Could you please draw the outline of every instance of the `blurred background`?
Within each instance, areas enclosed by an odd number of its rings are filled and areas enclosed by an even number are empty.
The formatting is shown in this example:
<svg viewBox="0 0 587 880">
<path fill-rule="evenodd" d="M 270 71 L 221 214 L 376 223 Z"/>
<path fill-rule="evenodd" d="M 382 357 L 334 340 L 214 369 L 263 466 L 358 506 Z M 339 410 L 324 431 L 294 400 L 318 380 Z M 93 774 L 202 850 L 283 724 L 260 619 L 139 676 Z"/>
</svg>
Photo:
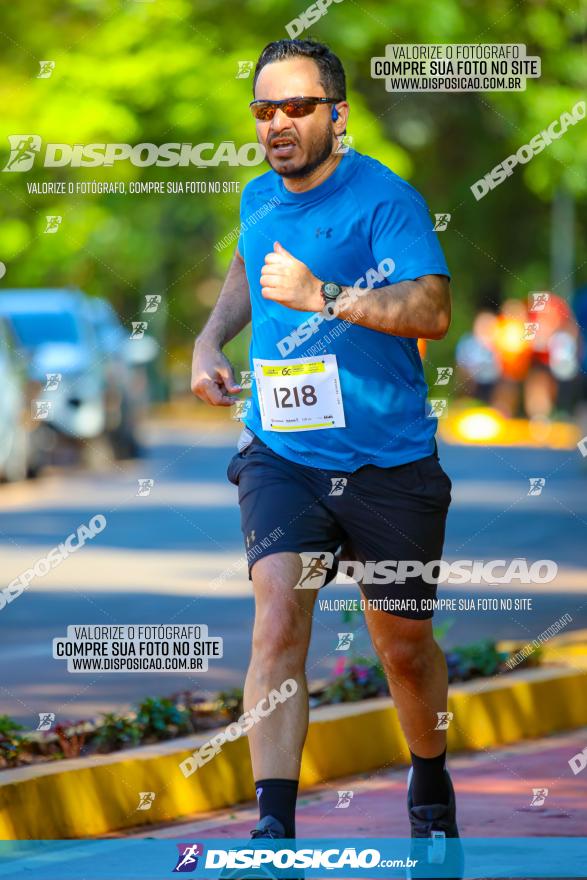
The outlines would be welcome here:
<svg viewBox="0 0 587 880">
<path fill-rule="evenodd" d="M 106 515 L 108 526 L 91 544 L 46 574 L 0 610 L 0 655 L 6 671 L 0 684 L 0 712 L 34 730 L 39 712 L 51 711 L 63 720 L 89 719 L 105 712 L 125 712 L 140 699 L 191 690 L 206 698 L 240 687 L 248 658 L 253 609 L 243 558 L 236 492 L 224 476 L 240 428 L 229 412 L 204 407 L 188 394 L 193 341 L 215 302 L 235 244 L 223 242 L 239 224 L 239 193 L 63 195 L 43 194 L 41 185 L 58 181 L 195 181 L 245 184 L 265 167 L 142 168 L 125 161 L 108 168 L 59 167 L 0 174 L 0 359 L 4 381 L 0 404 L 0 524 L 4 586 L 98 512 Z M 425 194 L 453 275 L 453 324 L 445 340 L 419 344 L 432 398 L 442 400 L 439 424 L 441 460 L 454 483 L 446 546 L 447 559 L 554 559 L 560 572 L 549 585 L 444 587 L 443 595 L 522 596 L 534 600 L 527 611 L 436 616 L 446 651 L 477 641 L 481 652 L 499 638 L 524 645 L 568 612 L 572 632 L 587 626 L 585 454 L 587 389 L 586 122 L 579 122 L 478 203 L 469 187 L 583 97 L 586 26 L 580 3 L 538 0 L 523 3 L 401 0 L 393 2 L 336 3 L 305 33 L 330 44 L 346 67 L 351 113 L 348 133 L 355 149 L 379 159 Z M 149 2 L 28 1 L 26 8 L 5 5 L 0 14 L 1 163 L 9 163 L 9 136 L 38 134 L 44 143 L 235 143 L 237 148 L 256 139 L 248 106 L 255 61 L 267 42 L 288 36 L 284 27 L 304 9 L 289 0 L 243 0 L 238 10 L 217 0 Z M 70 675 L 51 655 L 51 641 L 70 624 L 203 623 L 225 639 L 225 657 L 198 677 L 169 673 Z M 520 93 L 436 94 L 390 93 L 370 75 L 370 57 L 383 55 L 388 43 L 523 43 L 542 63 L 542 76 Z M 309 678 L 322 682 L 344 672 L 336 646 L 341 624 L 354 632 L 357 655 L 373 656 L 361 619 L 319 610 L 309 664 Z M 238 371 L 247 369 L 247 330 L 226 348 Z M 330 595 L 358 595 L 352 586 L 339 586 Z M 540 492 L 529 493 L 534 479 L 545 480 Z"/>
<path fill-rule="evenodd" d="M 585 20 L 579 3 L 537 0 L 516 5 L 494 0 L 472 4 L 445 0 L 434 3 L 400 0 L 395 3 L 333 4 L 307 34 L 330 43 L 345 65 L 351 109 L 349 131 L 355 149 L 375 156 L 423 192 L 433 213 L 452 214 L 441 240 L 454 275 L 455 313 L 450 336 L 428 349 L 430 363 L 453 363 L 456 344 L 482 310 L 498 312 L 509 298 L 526 300 L 530 291 L 549 290 L 568 300 L 585 279 L 584 261 L 585 217 L 579 206 L 587 187 L 587 126 L 577 124 L 478 203 L 471 196 L 470 185 L 580 100 L 585 83 Z M 213 0 L 194 5 L 184 0 L 165 2 L 29 2 L 26 17 L 17 9 L 2 11 L 2 145 L 8 148 L 7 134 L 38 134 L 46 142 L 74 144 L 105 143 L 255 143 L 250 110 L 252 74 L 238 62 L 254 62 L 268 41 L 287 36 L 284 27 L 306 7 L 286 0 L 243 2 L 236 33 L 231 7 Z M 156 329 L 162 348 L 160 369 L 167 392 L 186 391 L 191 344 L 214 302 L 234 245 L 214 248 L 238 223 L 239 194 L 176 196 L 51 196 L 28 194 L 25 185 L 34 181 L 135 180 L 247 180 L 263 171 L 264 167 L 138 168 L 125 160 L 110 168 L 57 168 L 2 175 L 3 221 L 0 233 L 0 255 L 9 270 L 2 284 L 18 287 L 79 287 L 89 295 L 107 298 L 127 323 L 144 307 L 143 294 L 165 294 Z M 370 79 L 370 57 L 383 55 L 386 42 L 517 42 L 542 59 L 542 78 L 528 81 L 525 92 L 439 94 L 387 93 L 381 80 Z M 57 234 L 45 234 L 46 215 L 63 217 Z M 41 59 L 55 63 L 49 78 L 37 78 Z M 234 345 L 234 356 L 245 363 L 245 338 Z M 31 33 L 28 16 L 39 23 Z"/>
</svg>

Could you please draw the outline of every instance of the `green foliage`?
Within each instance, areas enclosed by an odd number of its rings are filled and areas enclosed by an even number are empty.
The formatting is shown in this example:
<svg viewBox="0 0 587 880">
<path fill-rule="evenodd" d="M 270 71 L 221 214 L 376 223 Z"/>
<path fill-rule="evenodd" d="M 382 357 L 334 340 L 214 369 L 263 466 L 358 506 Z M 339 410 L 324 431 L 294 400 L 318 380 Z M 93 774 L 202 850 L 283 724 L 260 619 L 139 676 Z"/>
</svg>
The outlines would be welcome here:
<svg viewBox="0 0 587 880">
<path fill-rule="evenodd" d="M 102 721 L 95 735 L 94 742 L 99 751 L 108 752 L 115 751 L 126 746 L 132 746 L 139 743 L 142 735 L 142 729 L 137 723 L 135 718 L 113 713 L 103 713 Z"/>
<path fill-rule="evenodd" d="M 549 287 L 550 199 L 561 188 L 580 198 L 587 190 L 587 122 L 578 123 L 478 204 L 468 187 L 579 100 L 584 84 L 583 23 L 577 5 L 564 0 L 518 4 L 497 0 L 464 3 L 460 0 L 397 0 L 393 3 L 368 2 L 336 4 L 305 34 L 329 42 L 346 65 L 351 111 L 349 130 L 356 148 L 381 160 L 423 192 L 433 212 L 452 212 L 451 224 L 441 239 L 454 274 L 455 305 L 452 329 L 447 339 L 429 346 L 427 357 L 431 364 L 445 363 L 460 333 L 468 326 L 479 299 L 499 287 L 504 295 L 525 296 L 529 290 Z M 152 3 L 82 0 L 27 0 L 25 16 L 21 4 L 3 4 L 0 27 L 5 37 L 0 69 L 0 147 L 6 151 L 8 134 L 37 133 L 45 142 L 82 143 L 255 142 L 255 131 L 247 106 L 251 96 L 251 79 L 236 78 L 238 60 L 255 61 L 266 42 L 284 36 L 284 24 L 300 14 L 299 2 L 246 0 L 239 7 L 237 24 L 233 5 L 214 0 L 194 4 L 181 0 Z M 161 292 L 169 299 L 169 320 L 161 332 L 170 370 L 186 378 L 193 335 L 203 325 L 234 247 L 216 250 L 214 244 L 238 225 L 239 194 L 203 195 L 33 195 L 26 191 L 26 182 L 104 180 L 201 180 L 246 182 L 265 168 L 136 168 L 124 161 L 113 168 L 34 169 L 28 174 L 3 174 L 3 224 L 0 230 L 0 257 L 9 267 L 4 285 L 79 285 L 92 294 L 108 296 L 130 322 L 142 305 L 144 292 Z M 529 54 L 542 57 L 542 76 L 519 93 L 443 94 L 391 94 L 370 75 L 370 58 L 384 55 L 385 43 L 467 42 L 526 43 Z M 44 216 L 59 213 L 64 219 L 57 235 L 43 235 Z M 56 60 L 51 78 L 38 79 L 38 58 Z M 244 367 L 246 334 L 231 346 L 231 355 Z M 585 243 L 585 220 L 577 214 L 577 251 Z"/>
<path fill-rule="evenodd" d="M 136 721 L 142 733 L 142 740 L 154 738 L 158 740 L 171 738 L 190 732 L 189 713 L 186 709 L 180 709 L 172 700 L 165 698 L 147 698 L 139 704 Z"/>
<path fill-rule="evenodd" d="M 454 675 L 449 677 L 463 680 L 477 676 L 489 676 L 497 674 L 508 654 L 498 651 L 494 641 L 483 639 L 463 647 L 458 647 L 449 652 L 447 656 L 447 661 L 449 668 L 449 675 L 454 669 Z"/>
<path fill-rule="evenodd" d="M 341 612 L 341 619 L 342 623 L 347 624 L 352 623 L 357 618 L 362 619 L 363 612 L 359 609 L 355 609 L 353 608 L 349 609 L 345 607 Z"/>
<path fill-rule="evenodd" d="M 18 732 L 25 728 L 7 715 L 0 715 L 0 761 L 7 766 L 13 766 L 18 763 L 27 741 L 25 737 L 20 736 Z"/>
<path fill-rule="evenodd" d="M 388 694 L 388 684 L 381 664 L 375 657 L 350 657 L 344 664 L 344 669 L 325 687 L 316 700 L 316 705 L 358 701 L 372 697 Z M 508 671 L 504 664 L 508 656 L 507 652 L 499 652 L 494 641 L 484 639 L 462 647 L 455 648 L 445 653 L 450 682 L 463 681 L 478 677 L 489 677 Z M 518 665 L 539 665 L 541 658 L 540 650 L 536 650 L 529 658 Z M 440 638 L 444 635 L 453 621 L 447 621 L 441 629 Z"/>
<path fill-rule="evenodd" d="M 9 736 L 25 729 L 24 726 L 15 721 L 7 715 L 0 715 L 0 736 Z"/>
<path fill-rule="evenodd" d="M 56 726 L 55 730 L 61 750 L 59 754 L 42 752 L 46 760 L 75 757 L 81 754 L 86 738 L 91 738 L 91 746 L 101 752 L 109 752 L 151 741 L 169 739 L 191 733 L 194 727 L 190 712 L 197 704 L 189 692 L 183 692 L 180 705 L 174 698 L 146 698 L 139 704 L 136 714 L 121 715 L 114 712 L 104 713 L 94 732 L 86 731 L 86 722 L 64 723 Z M 312 706 L 352 702 L 389 694 L 388 685 L 382 665 L 376 657 L 353 656 L 341 659 L 337 664 L 339 674 L 312 699 Z M 488 677 L 508 671 L 505 662 L 509 653 L 499 651 L 492 640 L 481 640 L 465 646 L 452 649 L 445 654 L 450 681 L 461 681 L 480 676 Z M 0 766 L 16 766 L 31 745 L 27 737 L 18 735 L 24 728 L 8 716 L 0 714 Z M 243 692 L 240 687 L 219 692 L 213 711 L 226 717 L 229 723 L 236 721 L 243 714 Z M 539 648 L 517 665 L 536 666 L 540 664 L 543 651 Z M 442 638 L 452 624 L 453 620 L 447 620 L 442 626 L 435 628 L 435 638 Z"/>
</svg>

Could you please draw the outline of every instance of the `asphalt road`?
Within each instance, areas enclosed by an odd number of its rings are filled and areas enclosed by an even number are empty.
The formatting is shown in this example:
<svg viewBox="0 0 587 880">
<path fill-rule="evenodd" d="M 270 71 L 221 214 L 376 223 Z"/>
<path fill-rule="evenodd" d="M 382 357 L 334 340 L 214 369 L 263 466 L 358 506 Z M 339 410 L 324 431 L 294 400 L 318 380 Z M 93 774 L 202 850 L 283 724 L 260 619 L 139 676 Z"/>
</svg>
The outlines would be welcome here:
<svg viewBox="0 0 587 880">
<path fill-rule="evenodd" d="M 250 587 L 242 568 L 243 552 L 235 490 L 225 479 L 226 466 L 235 446 L 236 427 L 221 431 L 168 423 L 149 428 L 146 457 L 137 462 L 113 465 L 107 462 L 96 472 L 72 471 L 54 474 L 27 485 L 0 487 L 0 536 L 3 586 L 11 581 L 98 512 L 107 517 L 107 528 L 43 577 L 35 577 L 28 590 L 0 610 L 0 709 L 34 730 L 39 712 L 54 712 L 62 721 L 90 718 L 106 710 L 123 709 L 145 696 L 164 696 L 190 687 L 210 696 L 225 687 L 241 685 L 248 658 L 253 615 Z M 440 446 L 441 462 L 453 481 L 453 502 L 449 516 L 445 555 L 446 559 L 553 559 L 560 569 L 555 580 L 546 586 L 481 586 L 443 587 L 440 596 L 460 598 L 531 598 L 531 609 L 438 612 L 437 623 L 453 619 L 443 644 L 462 644 L 485 637 L 509 638 L 529 642 L 567 612 L 573 618 L 567 629 L 587 627 L 587 471 L 578 451 L 456 447 Z M 224 638 L 224 657 L 211 662 L 207 672 L 67 673 L 64 661 L 52 658 L 52 638 L 64 635 L 68 624 L 208 624 L 210 634 Z M 369 652 L 369 640 L 359 617 L 344 623 L 341 611 L 317 610 L 307 671 L 312 680 L 328 676 L 341 653 L 336 650 L 339 631 L 353 631 L 355 652 Z M 359 597 L 355 585 L 328 586 L 323 598 Z M 546 478 L 541 495 L 528 496 L 529 478 Z M 149 495 L 138 495 L 138 480 L 154 480 Z"/>
</svg>

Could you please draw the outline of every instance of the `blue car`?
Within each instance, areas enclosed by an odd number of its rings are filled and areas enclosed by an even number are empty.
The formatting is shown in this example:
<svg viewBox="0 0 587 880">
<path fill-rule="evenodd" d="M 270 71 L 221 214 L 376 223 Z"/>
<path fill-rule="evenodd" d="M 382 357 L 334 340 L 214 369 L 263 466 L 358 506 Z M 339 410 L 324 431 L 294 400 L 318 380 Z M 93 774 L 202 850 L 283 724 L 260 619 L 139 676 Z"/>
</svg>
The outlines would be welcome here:
<svg viewBox="0 0 587 880">
<path fill-rule="evenodd" d="M 28 370 L 30 406 L 36 447 L 47 453 L 46 458 L 51 461 L 51 452 L 65 441 L 82 449 L 91 449 L 92 442 L 101 437 L 108 437 L 118 458 L 125 454 L 136 454 L 137 446 L 134 436 L 134 424 L 127 414 L 121 412 L 123 397 L 120 388 L 124 380 L 124 373 L 113 368 L 113 338 L 100 332 L 101 324 L 92 305 L 92 299 L 80 291 L 63 289 L 13 289 L 0 292 L 0 313 L 8 322 Z M 119 324 L 117 338 L 119 347 L 123 346 L 124 328 Z"/>
</svg>

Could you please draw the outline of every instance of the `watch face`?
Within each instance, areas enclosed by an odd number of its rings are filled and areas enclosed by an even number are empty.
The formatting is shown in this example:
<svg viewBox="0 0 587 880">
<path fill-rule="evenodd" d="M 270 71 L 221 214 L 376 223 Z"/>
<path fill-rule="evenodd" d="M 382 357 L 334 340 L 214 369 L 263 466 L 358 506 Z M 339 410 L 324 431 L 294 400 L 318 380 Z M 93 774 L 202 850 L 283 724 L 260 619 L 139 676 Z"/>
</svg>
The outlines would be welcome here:
<svg viewBox="0 0 587 880">
<path fill-rule="evenodd" d="M 340 293 L 342 288 L 337 284 L 333 282 L 326 282 L 323 286 L 323 291 L 326 297 L 330 299 L 336 298 Z"/>
</svg>

